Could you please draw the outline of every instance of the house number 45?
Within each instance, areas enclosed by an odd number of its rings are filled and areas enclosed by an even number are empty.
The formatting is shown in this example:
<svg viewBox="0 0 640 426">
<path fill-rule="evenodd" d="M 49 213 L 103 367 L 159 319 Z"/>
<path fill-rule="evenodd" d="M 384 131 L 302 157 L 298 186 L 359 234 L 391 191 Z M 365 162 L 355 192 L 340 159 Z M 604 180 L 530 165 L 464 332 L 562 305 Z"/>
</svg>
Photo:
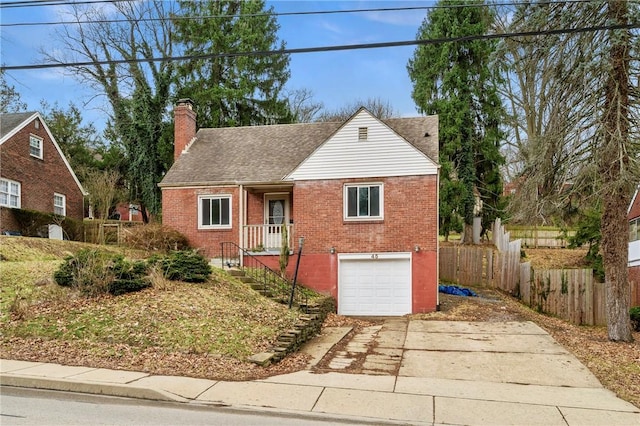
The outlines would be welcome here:
<svg viewBox="0 0 640 426">
<path fill-rule="evenodd" d="M 378 254 L 372 254 L 371 257 L 371 259 L 376 260 L 378 259 Z"/>
</svg>

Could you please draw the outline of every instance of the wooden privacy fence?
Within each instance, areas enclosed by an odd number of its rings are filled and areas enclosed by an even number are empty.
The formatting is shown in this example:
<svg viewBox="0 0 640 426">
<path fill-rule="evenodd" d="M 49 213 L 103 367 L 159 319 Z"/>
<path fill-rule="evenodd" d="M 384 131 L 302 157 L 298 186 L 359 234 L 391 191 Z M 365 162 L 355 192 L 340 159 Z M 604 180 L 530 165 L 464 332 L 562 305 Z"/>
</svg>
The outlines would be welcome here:
<svg viewBox="0 0 640 426">
<path fill-rule="evenodd" d="M 130 222 L 111 220 L 104 221 L 96 220 L 89 220 L 85 219 L 84 224 L 84 242 L 87 242 L 97 244 L 121 244 L 122 242 L 124 229 L 143 225 L 139 222 Z"/>
<path fill-rule="evenodd" d="M 521 240 L 524 247 L 532 247 L 563 248 L 568 247 L 569 244 L 564 232 L 561 228 L 547 227 L 535 227 L 509 226 L 508 228 L 511 238 Z M 567 237 L 571 237 L 575 235 L 575 230 L 569 230 L 565 232 Z"/>
<path fill-rule="evenodd" d="M 440 248 L 439 263 L 440 279 L 462 285 L 481 286 L 499 289 L 521 299 L 523 303 L 542 312 L 554 315 L 578 325 L 606 325 L 605 308 L 605 285 L 594 281 L 592 269 L 534 270 L 529 263 L 520 263 L 520 240 L 510 241 L 510 235 L 497 219 L 493 226 L 492 239 L 495 247 L 461 246 L 445 246 Z"/>
<path fill-rule="evenodd" d="M 519 263 L 519 252 L 501 252 L 492 248 L 454 246 L 440 248 L 439 266 L 440 270 L 440 279 L 449 282 L 454 282 L 464 286 L 479 286 L 499 289 L 519 298 L 525 304 L 539 311 L 554 315 L 578 325 L 605 325 L 605 285 L 594 281 L 592 269 L 534 270 L 529 263 Z"/>
<path fill-rule="evenodd" d="M 519 272 L 519 253 L 513 252 L 500 252 L 492 248 L 470 247 L 464 246 L 440 247 L 440 257 L 439 266 L 441 279 L 447 281 L 465 285 L 482 286 L 496 288 L 514 295 L 518 294 Z"/>
<path fill-rule="evenodd" d="M 534 270 L 529 263 L 521 263 L 520 298 L 523 303 L 539 311 L 553 315 L 578 325 L 606 325 L 605 298 L 605 284 L 594 281 L 592 269 L 568 269 Z"/>
</svg>

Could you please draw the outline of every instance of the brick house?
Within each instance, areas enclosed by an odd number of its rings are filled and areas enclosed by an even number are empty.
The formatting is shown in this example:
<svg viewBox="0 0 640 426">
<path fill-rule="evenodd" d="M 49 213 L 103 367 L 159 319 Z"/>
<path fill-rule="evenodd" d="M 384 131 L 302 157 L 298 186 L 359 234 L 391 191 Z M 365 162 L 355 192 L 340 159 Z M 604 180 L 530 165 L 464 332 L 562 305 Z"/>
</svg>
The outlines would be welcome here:
<svg viewBox="0 0 640 426">
<path fill-rule="evenodd" d="M 640 185 L 638 185 L 628 210 L 628 217 L 630 226 L 629 231 L 629 250 L 628 254 L 629 280 L 632 292 L 631 297 L 631 306 L 640 306 Z"/>
<path fill-rule="evenodd" d="M 20 229 L 10 209 L 24 209 L 56 214 L 80 220 L 84 217 L 83 205 L 85 192 L 39 112 L 0 114 L 0 230 L 4 232 Z"/>
<path fill-rule="evenodd" d="M 290 247 L 297 253 L 299 237 L 305 238 L 297 280 L 307 286 L 336 299 L 339 313 L 349 315 L 396 315 L 433 311 L 437 308 L 438 222 L 438 116 L 379 120 L 362 107 L 344 122 L 309 123 L 196 130 L 196 118 L 190 100 L 181 100 L 175 108 L 175 163 L 160 184 L 162 191 L 163 223 L 185 234 L 193 246 L 201 248 L 210 258 L 220 257 L 221 243 L 230 241 L 261 256 L 261 260 L 277 267 L 283 227 L 287 227 Z M 290 271 L 296 262 L 290 262 Z"/>
</svg>

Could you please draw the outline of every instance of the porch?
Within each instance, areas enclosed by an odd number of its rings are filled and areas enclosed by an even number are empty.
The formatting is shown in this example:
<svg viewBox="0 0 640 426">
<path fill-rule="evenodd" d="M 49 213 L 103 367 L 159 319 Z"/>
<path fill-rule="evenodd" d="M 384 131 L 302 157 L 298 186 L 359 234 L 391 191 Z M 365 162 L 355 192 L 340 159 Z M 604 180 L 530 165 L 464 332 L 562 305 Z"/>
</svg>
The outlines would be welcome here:
<svg viewBox="0 0 640 426">
<path fill-rule="evenodd" d="M 295 237 L 292 216 L 292 197 L 293 189 L 292 184 L 284 184 L 280 182 L 276 184 L 265 184 L 245 185 L 240 187 L 241 194 L 240 213 L 240 225 L 239 246 L 255 255 L 278 255 L 285 243 L 291 252 L 295 251 Z"/>
<path fill-rule="evenodd" d="M 282 235 L 286 228 L 286 244 L 289 248 L 290 252 L 295 252 L 294 224 L 261 224 L 259 225 L 244 225 L 242 232 L 242 242 L 241 247 L 255 255 L 276 255 L 280 253 L 282 247 L 285 242 Z"/>
</svg>

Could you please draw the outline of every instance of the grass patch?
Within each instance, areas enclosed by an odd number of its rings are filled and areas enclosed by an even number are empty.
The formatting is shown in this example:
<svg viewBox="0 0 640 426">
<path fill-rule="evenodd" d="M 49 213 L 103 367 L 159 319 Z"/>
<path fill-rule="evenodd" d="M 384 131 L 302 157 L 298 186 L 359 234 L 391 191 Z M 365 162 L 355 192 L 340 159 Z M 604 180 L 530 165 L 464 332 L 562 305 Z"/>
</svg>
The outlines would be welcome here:
<svg viewBox="0 0 640 426">
<path fill-rule="evenodd" d="M 220 271 L 215 271 L 205 283 L 166 282 L 161 273 L 152 273 L 151 280 L 154 286 L 138 292 L 117 296 L 105 295 L 89 298 L 81 297 L 73 289 L 60 287 L 53 283 L 52 276 L 64 257 L 83 247 L 103 247 L 62 241 L 24 238 L 12 238 L 8 248 L 1 239 L 0 283 L 1 306 L 0 324 L 2 345 L 10 345 L 16 339 L 47 342 L 56 341 L 61 351 L 110 347 L 114 353 L 165 353 L 204 354 L 243 360 L 250 354 L 262 351 L 269 347 L 279 334 L 294 324 L 301 313 L 262 297 L 246 285 Z M 106 251 L 122 253 L 122 249 L 106 247 Z"/>
</svg>

